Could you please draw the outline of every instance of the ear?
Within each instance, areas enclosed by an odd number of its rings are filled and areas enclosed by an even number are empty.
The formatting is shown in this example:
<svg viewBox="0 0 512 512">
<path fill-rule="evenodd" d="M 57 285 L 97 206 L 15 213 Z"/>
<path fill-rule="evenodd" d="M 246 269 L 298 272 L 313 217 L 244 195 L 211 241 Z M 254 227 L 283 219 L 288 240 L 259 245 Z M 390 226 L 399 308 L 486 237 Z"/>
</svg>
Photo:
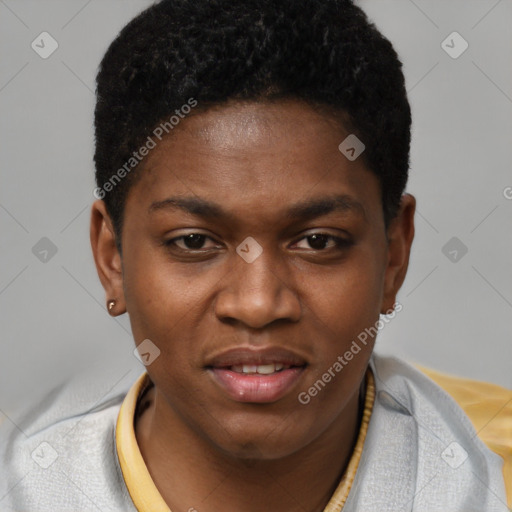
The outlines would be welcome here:
<svg viewBox="0 0 512 512">
<path fill-rule="evenodd" d="M 404 281 L 408 267 L 411 247 L 414 236 L 414 216 L 416 205 L 416 200 L 411 194 L 403 194 L 398 213 L 391 221 L 387 231 L 388 247 L 388 259 L 384 279 L 383 297 L 381 307 L 381 313 L 385 314 L 393 310 L 397 293 Z"/>
<path fill-rule="evenodd" d="M 106 293 L 106 302 L 115 301 L 115 305 L 111 308 L 108 308 L 111 315 L 116 316 L 126 312 L 126 306 L 124 294 L 121 256 L 116 245 L 116 239 L 112 222 L 106 208 L 105 204 L 102 200 L 98 200 L 93 203 L 91 211 L 90 237 L 93 254 L 98 275 L 101 282 Z"/>
</svg>

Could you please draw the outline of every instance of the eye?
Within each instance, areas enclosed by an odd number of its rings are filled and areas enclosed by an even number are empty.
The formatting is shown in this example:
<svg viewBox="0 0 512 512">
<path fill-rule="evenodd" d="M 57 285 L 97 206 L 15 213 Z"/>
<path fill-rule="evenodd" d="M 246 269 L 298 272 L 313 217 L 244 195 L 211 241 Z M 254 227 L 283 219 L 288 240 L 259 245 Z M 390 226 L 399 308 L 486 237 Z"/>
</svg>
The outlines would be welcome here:
<svg viewBox="0 0 512 512">
<path fill-rule="evenodd" d="M 329 249 L 348 247 L 351 243 L 350 241 L 342 238 L 326 234 L 319 233 L 317 234 L 312 234 L 305 237 L 298 241 L 295 246 L 300 249 L 312 249 L 318 251 Z"/>
<path fill-rule="evenodd" d="M 187 251 L 196 251 L 217 248 L 218 246 L 212 239 L 205 235 L 198 233 L 191 233 L 178 237 L 174 238 L 166 242 L 166 246 L 175 246 L 182 250 Z"/>
</svg>

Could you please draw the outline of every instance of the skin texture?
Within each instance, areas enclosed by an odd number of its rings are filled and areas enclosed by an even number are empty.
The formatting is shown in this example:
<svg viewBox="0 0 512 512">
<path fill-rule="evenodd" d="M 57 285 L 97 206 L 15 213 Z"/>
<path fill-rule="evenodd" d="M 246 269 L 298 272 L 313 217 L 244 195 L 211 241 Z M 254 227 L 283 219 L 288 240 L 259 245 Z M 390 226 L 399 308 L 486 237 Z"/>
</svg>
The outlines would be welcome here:
<svg viewBox="0 0 512 512">
<path fill-rule="evenodd" d="M 199 511 L 323 510 L 347 465 L 359 428 L 359 394 L 373 346 L 373 339 L 305 406 L 298 401 L 299 392 L 307 391 L 366 328 L 375 325 L 381 313 L 391 310 L 406 273 L 413 235 L 414 197 L 404 194 L 399 214 L 385 230 L 378 178 L 366 168 L 361 157 L 351 163 L 337 148 L 348 134 L 338 123 L 297 100 L 272 103 L 232 103 L 189 116 L 147 156 L 139 178 L 129 191 L 125 208 L 121 256 L 116 249 L 113 228 L 102 201 L 95 202 L 92 209 L 91 238 L 97 269 L 108 299 L 116 299 L 113 316 L 128 311 L 136 344 L 150 338 L 162 353 L 147 369 L 154 386 L 146 395 L 143 413 L 136 422 L 137 440 L 149 470 L 161 494 L 174 512 L 194 507 Z M 211 358 L 235 346 L 255 349 L 273 347 L 290 349 L 307 363 L 291 390 L 276 401 L 262 404 L 238 402 L 227 395 L 206 367 Z M 151 205 L 171 197 L 210 201 L 223 211 L 220 216 L 202 215 L 213 212 L 187 211 L 170 205 L 151 209 Z M 305 217 L 290 215 L 307 201 L 324 201 L 323 205 L 334 197 L 344 196 L 344 206 L 323 214 L 318 206 Z M 235 248 L 250 235 L 264 250 L 252 264 L 241 258 Z M 192 233 L 207 235 L 202 248 L 191 251 L 182 238 L 165 246 L 167 242 Z M 332 238 L 307 238 L 314 234 L 323 234 L 345 240 L 338 248 Z"/>
</svg>

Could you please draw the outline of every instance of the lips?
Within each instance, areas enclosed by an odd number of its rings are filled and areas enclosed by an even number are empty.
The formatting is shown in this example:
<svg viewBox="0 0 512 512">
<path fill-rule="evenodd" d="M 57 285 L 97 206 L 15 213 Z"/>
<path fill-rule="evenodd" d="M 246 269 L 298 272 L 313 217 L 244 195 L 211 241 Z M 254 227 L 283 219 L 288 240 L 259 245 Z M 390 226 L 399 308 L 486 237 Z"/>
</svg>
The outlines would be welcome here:
<svg viewBox="0 0 512 512">
<path fill-rule="evenodd" d="M 214 381 L 228 397 L 238 402 L 257 403 L 270 403 L 275 402 L 287 395 L 296 385 L 308 363 L 303 358 L 288 350 L 280 348 L 251 349 L 238 348 L 226 351 L 212 358 L 206 366 Z"/>
<path fill-rule="evenodd" d="M 238 348 L 227 350 L 213 357 L 208 360 L 206 366 L 211 367 L 223 368 L 242 365 L 260 365 L 275 364 L 279 363 L 284 365 L 293 366 L 305 366 L 306 360 L 293 352 L 289 350 L 277 347 L 271 347 L 258 349 L 250 348 Z"/>
</svg>

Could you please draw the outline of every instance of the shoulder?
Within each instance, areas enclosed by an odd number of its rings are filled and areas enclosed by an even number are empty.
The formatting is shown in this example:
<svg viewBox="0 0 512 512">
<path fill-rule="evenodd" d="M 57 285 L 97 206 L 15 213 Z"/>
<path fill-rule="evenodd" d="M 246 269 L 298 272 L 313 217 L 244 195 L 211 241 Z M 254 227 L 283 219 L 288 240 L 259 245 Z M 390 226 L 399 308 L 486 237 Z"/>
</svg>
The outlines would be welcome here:
<svg viewBox="0 0 512 512">
<path fill-rule="evenodd" d="M 495 384 L 445 374 L 423 367 L 419 367 L 420 371 L 427 376 L 453 398 L 464 411 L 481 437 L 485 442 L 501 444 L 505 442 L 512 449 L 512 437 L 511 433 L 512 423 L 512 391 Z"/>
<path fill-rule="evenodd" d="M 465 428 L 469 428 L 470 434 L 477 434 L 480 439 L 495 451 L 500 451 L 510 456 L 512 452 L 512 390 L 490 383 L 445 374 L 422 367 L 415 367 L 397 358 L 374 355 L 372 360 L 380 382 L 385 386 L 393 388 L 407 394 L 408 398 L 415 396 L 423 402 L 425 406 L 433 407 L 438 413 L 451 421 L 462 422 Z"/>
<path fill-rule="evenodd" d="M 129 379 L 113 388 L 112 384 L 80 380 L 69 384 L 48 394 L 37 406 L 33 407 L 21 418 L 6 418 L 0 426 L 0 458 L 2 462 L 0 472 L 0 510 L 94 510 L 133 510 L 117 462 L 114 435 L 117 416 L 123 399 L 131 383 Z"/>
<path fill-rule="evenodd" d="M 409 364 L 396 358 L 374 355 L 371 362 L 376 384 L 376 400 L 370 424 L 369 436 L 381 453 L 390 452 L 388 457 L 377 459 L 381 467 L 379 478 L 385 471 L 392 472 L 401 471 L 410 474 L 407 492 L 427 486 L 436 492 L 422 494 L 414 500 L 423 504 L 418 510 L 434 510 L 449 503 L 454 509 L 459 510 L 463 501 L 472 510 L 501 510 L 506 500 L 505 481 L 503 473 L 503 459 L 483 443 L 467 414 L 449 393 L 423 372 Z M 390 448 L 379 448 L 388 444 Z M 405 485 L 406 477 L 400 485 Z"/>
<path fill-rule="evenodd" d="M 453 411 L 464 411 L 464 416 L 468 417 L 476 430 L 481 431 L 487 430 L 494 431 L 500 431 L 504 423 L 510 426 L 510 420 L 512 412 L 512 390 L 493 384 L 441 373 L 434 370 L 419 366 L 416 367 L 397 358 L 374 355 L 372 360 L 381 382 L 387 385 L 397 382 L 408 383 L 409 387 L 425 394 L 430 400 L 435 402 L 437 398 L 442 397 L 442 404 L 438 403 L 439 407 L 451 407 Z"/>
<path fill-rule="evenodd" d="M 445 374 L 420 366 L 420 370 L 451 396 L 468 417 L 472 424 L 479 438 L 495 453 L 502 457 L 504 462 L 503 473 L 509 499 L 509 506 L 512 506 L 512 390 L 490 383 Z"/>
</svg>

